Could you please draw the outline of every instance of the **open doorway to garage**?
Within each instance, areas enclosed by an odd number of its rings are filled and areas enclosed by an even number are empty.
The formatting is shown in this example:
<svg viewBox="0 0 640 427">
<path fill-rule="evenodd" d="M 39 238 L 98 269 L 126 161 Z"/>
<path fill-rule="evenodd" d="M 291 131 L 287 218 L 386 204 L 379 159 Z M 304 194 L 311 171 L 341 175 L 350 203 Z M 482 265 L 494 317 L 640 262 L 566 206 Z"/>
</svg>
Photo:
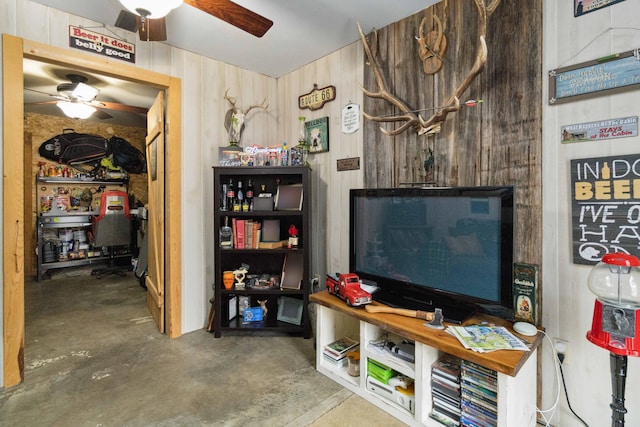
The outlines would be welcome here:
<svg viewBox="0 0 640 427">
<path fill-rule="evenodd" d="M 10 182 L 5 181 L 3 196 L 3 231 L 5 236 L 14 236 L 14 239 L 5 239 L 3 243 L 4 276 L 3 303 L 4 327 L 3 332 L 4 386 L 12 386 L 24 380 L 24 283 L 25 223 L 30 220 L 25 214 L 25 171 L 27 163 L 24 148 L 23 71 L 23 59 L 27 59 L 73 67 L 82 71 L 95 72 L 150 86 L 166 94 L 167 136 L 165 153 L 171 153 L 170 160 L 167 164 L 166 181 L 166 203 L 164 207 L 165 220 L 162 225 L 163 240 L 171 240 L 172 244 L 167 246 L 161 258 L 165 261 L 164 269 L 166 316 L 167 333 L 171 338 L 181 335 L 181 267 L 180 194 L 180 80 L 173 77 L 120 64 L 115 65 L 109 61 L 21 39 L 13 36 L 3 35 L 3 119 L 4 123 L 3 146 L 3 168 L 5 177 L 11 177 Z"/>
</svg>

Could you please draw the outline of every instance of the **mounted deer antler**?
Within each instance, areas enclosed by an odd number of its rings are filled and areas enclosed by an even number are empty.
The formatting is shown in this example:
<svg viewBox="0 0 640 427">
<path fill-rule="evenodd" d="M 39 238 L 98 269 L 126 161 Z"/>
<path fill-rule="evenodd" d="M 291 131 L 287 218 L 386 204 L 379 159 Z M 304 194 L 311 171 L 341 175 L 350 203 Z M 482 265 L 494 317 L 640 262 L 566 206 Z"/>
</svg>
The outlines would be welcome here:
<svg viewBox="0 0 640 427">
<path fill-rule="evenodd" d="M 231 104 L 232 108 L 228 110 L 225 116 L 225 129 L 229 132 L 231 140 L 239 143 L 244 125 L 245 118 L 252 109 L 256 108 L 260 108 L 266 111 L 268 107 L 266 103 L 266 98 L 259 104 L 252 105 L 243 111 L 236 106 L 237 98 L 228 96 L 229 88 L 225 92 L 224 99 L 228 101 Z"/>
<path fill-rule="evenodd" d="M 380 127 L 381 131 L 389 136 L 398 135 L 413 126 L 419 135 L 439 133 L 442 125 L 448 114 L 460 109 L 460 98 L 476 77 L 483 71 L 487 58 L 486 32 L 487 18 L 497 7 L 501 0 L 494 0 L 487 6 L 484 0 L 474 0 L 479 16 L 479 43 L 474 64 L 465 79 L 460 83 L 446 103 L 444 107 L 438 108 L 436 113 L 426 120 L 419 114 L 420 110 L 411 109 L 401 100 L 389 92 L 387 84 L 377 59 L 372 53 L 371 49 L 359 24 L 358 27 L 365 52 L 375 77 L 379 90 L 375 92 L 370 91 L 359 85 L 365 95 L 373 98 L 384 99 L 400 110 L 403 114 L 384 116 L 373 116 L 363 113 L 367 119 L 377 122 L 406 122 L 402 125 L 390 131 Z M 377 37 L 375 30 L 373 35 Z"/>
</svg>

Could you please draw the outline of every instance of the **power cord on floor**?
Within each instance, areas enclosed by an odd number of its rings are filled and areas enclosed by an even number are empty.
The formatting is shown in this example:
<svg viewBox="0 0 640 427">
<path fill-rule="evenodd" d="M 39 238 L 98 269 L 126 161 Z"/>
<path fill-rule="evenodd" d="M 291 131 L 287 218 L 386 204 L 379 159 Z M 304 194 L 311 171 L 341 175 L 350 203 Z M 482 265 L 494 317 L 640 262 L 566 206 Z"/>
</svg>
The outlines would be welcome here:
<svg viewBox="0 0 640 427">
<path fill-rule="evenodd" d="M 553 363 L 556 372 L 557 388 L 555 400 L 552 406 L 548 409 L 536 409 L 544 421 L 537 423 L 546 427 L 551 427 L 550 423 L 559 402 L 560 392 L 560 383 L 562 383 L 568 407 L 572 413 L 585 427 L 589 427 L 587 423 L 574 411 L 571 405 L 566 384 L 562 367 L 562 364 L 564 360 L 564 354 L 556 353 L 555 348 L 551 339 L 544 331 L 540 331 L 545 337 L 549 343 L 552 350 L 553 358 Z M 548 419 L 546 414 L 551 413 Z"/>
</svg>

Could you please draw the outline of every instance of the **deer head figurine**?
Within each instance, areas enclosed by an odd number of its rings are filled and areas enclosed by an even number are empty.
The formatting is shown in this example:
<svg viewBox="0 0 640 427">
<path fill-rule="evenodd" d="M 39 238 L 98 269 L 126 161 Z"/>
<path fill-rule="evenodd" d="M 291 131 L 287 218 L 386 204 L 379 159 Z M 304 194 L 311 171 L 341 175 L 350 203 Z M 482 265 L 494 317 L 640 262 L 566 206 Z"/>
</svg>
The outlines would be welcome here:
<svg viewBox="0 0 640 427">
<path fill-rule="evenodd" d="M 236 106 L 237 98 L 228 96 L 229 88 L 225 92 L 224 99 L 230 103 L 232 108 L 228 110 L 225 116 L 225 128 L 230 136 L 230 142 L 235 143 L 239 143 L 244 126 L 245 119 L 249 112 L 255 108 L 259 108 L 266 111 L 268 107 L 266 101 L 266 97 L 260 104 L 252 105 L 243 111 L 238 107 Z"/>
<path fill-rule="evenodd" d="M 363 113 L 368 120 L 379 122 L 388 122 L 392 123 L 403 122 L 403 124 L 391 130 L 380 127 L 381 131 L 388 135 L 399 135 L 410 128 L 414 128 L 419 136 L 439 133 L 442 125 L 445 121 L 448 114 L 459 110 L 461 105 L 460 98 L 476 77 L 483 71 L 487 58 L 486 34 L 487 30 L 487 18 L 497 8 L 501 0 L 492 0 L 488 6 L 485 0 L 474 0 L 479 15 L 478 36 L 478 44 L 475 61 L 471 69 L 467 75 L 454 91 L 443 107 L 434 109 L 434 114 L 425 120 L 419 112 L 428 110 L 418 110 L 410 108 L 405 102 L 389 92 L 386 81 L 377 58 L 373 53 L 359 24 L 358 27 L 365 52 L 374 75 L 379 91 L 370 91 L 359 85 L 364 94 L 369 97 L 386 100 L 401 112 L 395 115 L 373 116 Z M 429 46 L 425 43 L 419 46 L 430 54 L 437 59 L 439 52 L 430 52 Z M 426 42 L 427 38 L 423 36 L 423 25 L 421 25 L 420 35 Z M 376 43 L 377 34 L 374 30 L 372 36 Z M 439 46 L 442 47 L 442 39 Z M 425 59 L 429 56 L 424 54 Z"/>
</svg>

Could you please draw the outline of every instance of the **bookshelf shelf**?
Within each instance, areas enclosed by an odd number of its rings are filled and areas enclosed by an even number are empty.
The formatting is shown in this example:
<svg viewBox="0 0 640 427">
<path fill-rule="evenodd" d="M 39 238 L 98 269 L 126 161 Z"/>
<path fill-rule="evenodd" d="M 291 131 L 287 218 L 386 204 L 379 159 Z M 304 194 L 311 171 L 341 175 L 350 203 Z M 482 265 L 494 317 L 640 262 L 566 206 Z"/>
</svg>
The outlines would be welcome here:
<svg viewBox="0 0 640 427">
<path fill-rule="evenodd" d="M 213 329 L 214 335 L 217 339 L 224 333 L 236 333 L 261 331 L 300 335 L 306 338 L 311 338 L 311 328 L 308 310 L 310 286 L 310 250 L 311 246 L 310 215 L 311 210 L 310 168 L 294 167 L 213 167 L 214 201 L 213 212 L 215 233 L 214 240 L 215 253 L 214 266 L 215 271 Z M 236 188 L 241 181 L 245 191 L 250 180 L 255 189 L 254 202 L 260 193 L 271 193 L 273 197 L 267 201 L 273 201 L 278 192 L 280 186 L 301 186 L 303 198 L 302 208 L 293 210 L 277 210 L 272 203 L 255 204 L 262 210 L 244 211 L 222 210 L 224 198 L 223 186 L 231 182 Z M 248 287 L 249 275 L 266 275 L 283 278 L 283 269 L 286 259 L 295 259 L 294 270 L 301 279 L 299 289 L 274 287 L 268 288 Z M 244 289 L 226 289 L 223 285 L 223 272 L 236 270 L 243 265 L 249 266 Z M 288 309 L 295 310 L 297 304 L 291 305 L 291 298 L 298 300 L 303 309 L 299 324 L 283 322 L 279 316 L 285 303 L 281 296 L 287 296 Z M 265 301 L 268 310 L 266 319 L 254 322 L 245 322 L 242 313 L 247 301 L 249 307 L 259 307 L 259 301 Z M 219 231 L 226 223 L 231 228 L 234 242 L 232 248 L 221 248 Z M 297 247 L 288 248 L 289 229 L 293 224 L 299 233 Z M 258 248 L 261 242 L 266 245 L 277 245 L 273 242 L 283 242 L 280 247 Z M 266 226 L 265 222 L 269 223 L 270 239 L 263 239 Z M 244 244 L 239 244 L 240 237 Z"/>
<path fill-rule="evenodd" d="M 410 426 L 443 427 L 441 423 L 429 417 L 432 407 L 431 371 L 433 363 L 446 353 L 497 372 L 497 423 L 499 427 L 515 426 L 532 427 L 536 425 L 537 350 L 542 340 L 542 334 L 532 337 L 521 337 L 531 344 L 530 352 L 505 350 L 482 354 L 464 349 L 457 339 L 444 331 L 425 327 L 422 320 L 390 314 L 369 313 L 362 308 L 347 307 L 343 302 L 326 291 L 311 294 L 309 301 L 317 305 L 316 316 L 317 320 L 316 337 L 316 362 L 317 370 Z M 389 398 L 371 391 L 367 386 L 367 362 L 369 358 L 381 363 L 414 380 L 414 405 L 411 411 L 395 397 Z M 324 362 L 322 352 L 324 346 L 345 335 L 360 341 L 360 376 L 346 378 L 341 369 Z M 369 343 L 378 341 L 386 333 L 389 339 L 408 339 L 415 342 L 415 362 L 411 363 L 371 348 Z M 487 321 L 511 328 L 511 323 L 491 316 L 473 316 L 467 323 L 476 323 Z"/>
</svg>

